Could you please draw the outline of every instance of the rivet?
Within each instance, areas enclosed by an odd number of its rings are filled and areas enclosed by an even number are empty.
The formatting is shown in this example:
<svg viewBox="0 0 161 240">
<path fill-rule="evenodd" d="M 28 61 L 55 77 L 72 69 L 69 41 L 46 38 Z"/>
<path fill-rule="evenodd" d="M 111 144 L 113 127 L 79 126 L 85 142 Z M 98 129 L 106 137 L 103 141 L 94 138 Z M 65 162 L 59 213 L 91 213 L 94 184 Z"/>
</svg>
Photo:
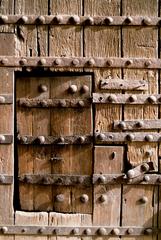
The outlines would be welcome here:
<svg viewBox="0 0 161 240">
<path fill-rule="evenodd" d="M 5 24 L 8 20 L 8 16 L 4 15 L 1 15 L 0 17 L 1 21 L 3 21 Z"/>
<path fill-rule="evenodd" d="M 48 178 L 44 176 L 42 179 L 42 182 L 45 184 L 49 183 L 48 182 Z"/>
<path fill-rule="evenodd" d="M 147 25 L 151 24 L 152 21 L 151 20 L 149 17 L 145 17 L 142 21 L 143 24 Z"/>
<path fill-rule="evenodd" d="M 62 100 L 59 101 L 59 105 L 62 107 L 66 107 L 66 101 L 62 99 Z"/>
<path fill-rule="evenodd" d="M 45 65 L 46 63 L 46 59 L 43 58 L 39 60 L 38 63 L 40 65 Z"/>
<path fill-rule="evenodd" d="M 95 64 L 95 60 L 93 59 L 89 59 L 87 63 L 88 63 L 89 66 L 93 66 Z"/>
<path fill-rule="evenodd" d="M 141 165 L 141 169 L 144 173 L 145 172 L 149 171 L 150 168 L 148 164 L 146 163 L 145 163 Z"/>
<path fill-rule="evenodd" d="M 133 18 L 129 16 L 125 19 L 125 23 L 128 24 L 132 23 L 133 22 Z"/>
<path fill-rule="evenodd" d="M 147 150 L 145 153 L 145 154 L 147 157 L 151 157 L 153 155 L 153 151 L 151 150 Z"/>
<path fill-rule="evenodd" d="M 1 232 L 5 234 L 6 233 L 8 232 L 8 228 L 6 227 L 2 227 L 1 230 Z"/>
<path fill-rule="evenodd" d="M 28 20 L 28 17 L 26 16 L 22 16 L 20 20 L 23 24 L 26 24 Z"/>
<path fill-rule="evenodd" d="M 84 182 L 84 178 L 81 176 L 77 178 L 79 179 L 76 181 L 80 184 L 82 184 Z"/>
<path fill-rule="evenodd" d="M 0 103 L 5 103 L 5 97 L 1 96 L 0 97 Z"/>
<path fill-rule="evenodd" d="M 105 135 L 102 133 L 101 133 L 97 135 L 97 139 L 101 141 L 105 139 Z"/>
<path fill-rule="evenodd" d="M 48 102 L 46 100 L 42 100 L 40 103 L 41 106 L 44 107 L 48 107 Z"/>
<path fill-rule="evenodd" d="M 45 228 L 46 227 L 40 227 L 42 228 L 38 229 L 38 233 L 42 234 L 43 232 L 44 234 Z"/>
<path fill-rule="evenodd" d="M 20 65 L 26 65 L 27 64 L 27 60 L 25 59 L 21 59 L 19 62 Z"/>
<path fill-rule="evenodd" d="M 152 62 L 150 60 L 146 60 L 148 61 L 145 61 L 144 65 L 146 66 L 144 67 L 149 67 L 150 66 Z"/>
<path fill-rule="evenodd" d="M 140 200 L 140 201 L 142 204 L 146 204 L 148 202 L 148 198 L 145 196 L 143 196 Z"/>
<path fill-rule="evenodd" d="M 101 201 L 99 202 L 103 202 L 102 203 L 107 201 L 107 196 L 104 194 L 102 194 L 99 199 Z"/>
<path fill-rule="evenodd" d="M 110 102 L 116 102 L 117 100 L 117 98 L 115 94 L 112 94 L 108 96 L 107 100 Z"/>
<path fill-rule="evenodd" d="M 129 141 L 133 141 L 135 138 L 136 137 L 132 134 L 127 134 L 126 136 L 126 140 Z"/>
<path fill-rule="evenodd" d="M 48 87 L 44 84 L 40 84 L 38 87 L 38 90 L 41 92 L 47 92 L 48 91 Z"/>
<path fill-rule="evenodd" d="M 64 200 L 64 195 L 63 194 L 59 194 L 55 196 L 56 203 L 57 202 L 64 202 L 65 198 Z"/>
<path fill-rule="evenodd" d="M 106 61 L 107 66 L 112 66 L 113 64 L 113 60 L 110 60 L 110 59 Z"/>
<path fill-rule="evenodd" d="M 43 16 L 39 16 L 36 20 L 37 23 L 44 24 L 45 22 L 45 17 Z"/>
<path fill-rule="evenodd" d="M 117 154 L 116 154 L 115 150 L 113 153 L 112 151 L 111 158 L 114 159 L 115 159 Z"/>
<path fill-rule="evenodd" d="M 85 137 L 81 136 L 79 137 L 78 138 L 78 142 L 82 144 L 83 143 L 85 142 Z"/>
<path fill-rule="evenodd" d="M 87 85 L 83 85 L 81 88 L 81 92 L 84 93 L 88 93 L 89 91 L 89 87 Z"/>
<path fill-rule="evenodd" d="M 149 96 L 151 97 L 147 97 L 149 98 L 147 99 L 149 103 L 156 103 L 157 100 L 155 96 Z"/>
<path fill-rule="evenodd" d="M 8 59 L 7 58 L 3 58 L 1 61 L 2 66 L 3 65 L 6 65 L 8 63 Z"/>
<path fill-rule="evenodd" d="M 147 230 L 146 228 L 144 232 L 146 233 L 144 234 L 150 235 L 154 232 L 153 231 L 151 228 L 147 228 Z"/>
<path fill-rule="evenodd" d="M 75 228 L 72 230 L 72 234 L 77 235 L 75 234 L 79 234 L 79 228 Z"/>
<path fill-rule="evenodd" d="M 131 60 L 127 60 L 126 62 L 126 66 L 127 64 L 128 66 L 133 64 L 133 61 Z"/>
<path fill-rule="evenodd" d="M 32 182 L 32 178 L 29 176 L 25 176 L 24 181 L 27 183 L 31 183 Z"/>
<path fill-rule="evenodd" d="M 134 232 L 133 228 L 128 228 L 127 231 L 128 234 L 132 234 Z"/>
<path fill-rule="evenodd" d="M 0 135 L 0 142 L 4 142 L 5 140 L 5 136 L 4 135 Z"/>
<path fill-rule="evenodd" d="M 86 18 L 85 23 L 86 24 L 93 25 L 94 23 L 94 19 L 93 18 L 89 16 L 89 17 Z"/>
<path fill-rule="evenodd" d="M 80 196 L 80 201 L 83 203 L 87 203 L 89 200 L 89 198 L 87 194 L 84 194 Z"/>
<path fill-rule="evenodd" d="M 145 125 L 144 124 L 143 121 L 139 121 L 136 123 L 136 127 L 141 128 Z"/>
<path fill-rule="evenodd" d="M 98 234 L 101 235 L 106 235 L 107 232 L 105 228 L 101 227 L 98 229 Z"/>
<path fill-rule="evenodd" d="M 64 137 L 61 137 L 57 140 L 61 143 L 64 143 L 65 141 Z"/>
<path fill-rule="evenodd" d="M 63 19 L 63 17 L 59 15 L 55 16 L 54 20 L 59 24 L 62 23 Z"/>
<path fill-rule="evenodd" d="M 149 135 L 151 134 L 145 136 L 145 141 L 151 142 L 152 140 L 153 142 L 153 135 Z"/>
<path fill-rule="evenodd" d="M 70 17 L 70 22 L 72 22 L 74 24 L 79 24 L 80 22 L 80 17 L 76 15 L 74 15 Z"/>
<path fill-rule="evenodd" d="M 54 64 L 57 65 L 61 65 L 61 59 L 58 58 L 54 60 Z"/>
<path fill-rule="evenodd" d="M 5 181 L 5 177 L 2 175 L 0 175 L 0 183 L 4 183 Z"/>
<path fill-rule="evenodd" d="M 157 180 L 160 184 L 161 182 L 161 178 L 160 176 Z"/>
<path fill-rule="evenodd" d="M 21 232 L 24 233 L 28 232 L 27 231 L 27 229 L 26 228 L 22 228 Z"/>
<path fill-rule="evenodd" d="M 73 94 L 77 92 L 78 90 L 77 86 L 73 84 L 69 86 L 68 91 Z"/>
<path fill-rule="evenodd" d="M 43 136 L 38 136 L 37 139 L 41 145 L 42 144 L 45 143 L 45 137 Z"/>
<path fill-rule="evenodd" d="M 73 59 L 72 61 L 72 65 L 76 66 L 79 65 L 79 60 L 77 59 Z"/>
<path fill-rule="evenodd" d="M 122 121 L 120 123 L 119 121 L 118 128 L 123 129 L 127 128 L 126 127 L 126 123 Z"/>
<path fill-rule="evenodd" d="M 102 175 L 100 177 L 99 175 L 98 181 L 103 184 L 105 184 L 106 180 L 106 177 Z"/>
<path fill-rule="evenodd" d="M 135 174 L 135 171 L 131 169 L 129 171 L 128 169 L 127 176 L 129 178 L 134 178 Z"/>
<path fill-rule="evenodd" d="M 92 229 L 88 228 L 84 230 L 84 234 L 86 235 L 90 235 L 91 234 L 91 230 Z"/>
<path fill-rule="evenodd" d="M 84 107 L 85 105 L 84 101 L 83 100 L 79 100 L 78 103 L 79 108 L 80 107 Z"/>
<path fill-rule="evenodd" d="M 120 234 L 120 230 L 118 228 L 114 228 L 112 231 L 112 234 L 115 235 L 119 235 Z"/>
<path fill-rule="evenodd" d="M 145 175 L 143 179 L 145 182 L 149 182 L 150 181 L 150 177 L 146 175 Z"/>
<path fill-rule="evenodd" d="M 107 17 L 106 19 L 105 17 L 104 23 L 108 25 L 113 23 L 113 18 L 111 17 Z"/>
<path fill-rule="evenodd" d="M 129 101 L 132 102 L 136 102 L 137 100 L 137 96 L 136 95 L 132 95 L 129 97 Z"/>
</svg>

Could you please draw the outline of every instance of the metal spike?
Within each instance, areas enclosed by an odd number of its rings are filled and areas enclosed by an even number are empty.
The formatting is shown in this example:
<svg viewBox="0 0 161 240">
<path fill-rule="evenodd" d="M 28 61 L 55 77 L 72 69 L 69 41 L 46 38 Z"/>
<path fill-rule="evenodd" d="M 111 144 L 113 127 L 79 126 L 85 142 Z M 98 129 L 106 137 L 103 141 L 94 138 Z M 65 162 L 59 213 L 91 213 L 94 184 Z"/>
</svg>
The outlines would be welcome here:
<svg viewBox="0 0 161 240">
<path fill-rule="evenodd" d="M 144 67 L 149 67 L 150 66 L 152 62 L 150 60 L 146 60 L 148 61 L 145 61 L 144 65 L 146 66 Z"/>
<path fill-rule="evenodd" d="M 2 15 L 1 14 L 0 19 L 3 23 L 7 23 L 8 19 L 8 16 L 4 15 Z"/>
</svg>

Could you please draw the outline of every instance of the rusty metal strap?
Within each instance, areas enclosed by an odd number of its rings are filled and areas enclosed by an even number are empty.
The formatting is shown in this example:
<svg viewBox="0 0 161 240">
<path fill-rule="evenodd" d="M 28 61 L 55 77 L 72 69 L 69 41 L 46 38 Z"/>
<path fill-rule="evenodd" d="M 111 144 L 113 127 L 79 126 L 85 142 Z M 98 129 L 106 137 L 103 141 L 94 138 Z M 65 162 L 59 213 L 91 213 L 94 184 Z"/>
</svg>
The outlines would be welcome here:
<svg viewBox="0 0 161 240">
<path fill-rule="evenodd" d="M 150 185 L 160 185 L 161 183 L 161 175 L 159 174 L 143 174 L 137 177 L 133 178 L 127 178 L 126 174 L 94 174 L 93 177 L 93 183 L 94 185 L 101 184 L 105 185 L 112 184 L 133 184 Z"/>
<path fill-rule="evenodd" d="M 105 26 L 112 25 L 112 26 L 119 25 L 125 25 L 132 26 L 136 25 L 147 26 L 153 26 L 157 25 L 160 26 L 161 24 L 161 18 L 159 17 L 134 16 L 89 16 L 69 15 L 40 15 L 42 16 L 34 15 L 1 15 L 0 18 L 0 24 L 18 24 L 22 25 L 27 24 L 27 25 L 34 24 L 40 24 L 45 25 L 43 24 L 54 25 L 67 25 L 65 24 L 72 25 L 101 25 Z"/>
<path fill-rule="evenodd" d="M 13 96 L 10 94 L 0 94 L 0 104 L 12 104 L 13 102 Z"/>
<path fill-rule="evenodd" d="M 153 132 L 110 132 L 106 133 L 96 133 L 95 136 L 95 141 L 98 143 L 103 143 L 120 142 L 161 142 L 161 133 Z"/>
<path fill-rule="evenodd" d="M 18 143 L 23 144 L 57 144 L 61 145 L 70 144 L 91 144 L 93 141 L 93 137 L 90 135 L 76 136 L 78 135 L 72 136 L 65 136 L 61 137 L 49 136 L 35 136 L 19 135 L 17 141 L 18 139 Z"/>
<path fill-rule="evenodd" d="M 161 129 L 161 121 L 160 119 L 154 120 L 148 120 L 144 119 L 146 120 L 133 120 L 117 121 L 119 120 L 114 121 L 113 128 L 113 129 L 118 130 L 132 130 L 149 129 Z"/>
<path fill-rule="evenodd" d="M 81 99 L 42 99 L 44 100 L 38 99 L 32 99 L 22 98 L 18 100 L 17 101 L 19 105 L 19 106 L 32 108 L 33 107 L 44 107 L 42 108 L 51 107 L 70 107 L 72 108 L 87 107 L 91 106 L 91 99 L 79 100 Z"/>
<path fill-rule="evenodd" d="M 13 136 L 12 135 L 8 135 L 6 134 L 7 135 L 3 134 L 4 135 L 0 134 L 0 144 L 11 144 L 13 141 Z"/>
<path fill-rule="evenodd" d="M 53 174 L 37 174 L 35 175 L 31 174 L 28 174 L 24 175 L 20 175 L 19 177 L 19 181 L 25 183 L 34 184 L 51 185 L 77 185 L 81 184 L 82 185 L 89 186 L 92 184 L 92 180 L 90 176 L 86 175 L 71 175 Z"/>
<path fill-rule="evenodd" d="M 69 236 L 118 236 L 122 236 L 127 235 L 132 236 L 149 235 L 158 234 L 161 230 L 161 229 L 157 228 L 146 227 L 146 228 L 141 227 L 129 226 L 124 227 L 112 226 L 82 226 L 74 227 L 66 226 L 68 227 L 54 226 L 0 226 L 0 234 L 9 235 L 15 235 L 13 234 L 20 235 L 48 235 Z"/>
<path fill-rule="evenodd" d="M 93 93 L 93 103 L 97 103 L 97 104 L 101 103 L 101 104 L 105 103 L 116 104 L 161 104 L 161 94 L 117 94 L 99 93 Z"/>
<path fill-rule="evenodd" d="M 13 182 L 13 176 L 8 175 L 4 174 L 0 174 L 0 185 L 4 185 L 2 184 L 6 185 L 14 183 Z"/>
<path fill-rule="evenodd" d="M 91 68 L 95 67 L 104 68 L 108 67 L 117 68 L 140 68 L 157 69 L 161 69 L 161 59 L 153 58 L 149 59 L 149 58 L 108 58 L 97 57 L 93 58 L 87 57 L 42 57 L 44 58 L 38 57 L 24 57 L 4 56 L 0 56 L 0 67 L 55 67 L 66 67 L 81 68 L 86 67 Z"/>
</svg>

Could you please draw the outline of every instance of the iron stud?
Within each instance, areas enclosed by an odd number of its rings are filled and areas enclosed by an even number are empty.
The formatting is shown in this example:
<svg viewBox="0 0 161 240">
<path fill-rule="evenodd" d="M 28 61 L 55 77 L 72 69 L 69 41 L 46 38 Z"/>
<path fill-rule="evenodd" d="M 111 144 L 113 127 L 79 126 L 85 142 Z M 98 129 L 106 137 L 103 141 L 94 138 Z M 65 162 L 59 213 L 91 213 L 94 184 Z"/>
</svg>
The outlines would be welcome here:
<svg viewBox="0 0 161 240">
<path fill-rule="evenodd" d="M 36 20 L 36 22 L 40 24 L 44 24 L 45 22 L 45 17 L 43 16 L 39 16 Z"/>
<path fill-rule="evenodd" d="M 85 137 L 81 136 L 79 137 L 78 138 L 78 142 L 82 144 L 85 142 Z"/>
<path fill-rule="evenodd" d="M 73 94 L 77 92 L 78 90 L 77 86 L 73 84 L 69 86 L 69 89 L 68 89 L 71 94 Z"/>
<path fill-rule="evenodd" d="M 82 194 L 80 197 L 80 201 L 83 203 L 87 203 L 89 200 L 89 198 L 87 194 Z"/>
<path fill-rule="evenodd" d="M 93 25 L 94 23 L 94 19 L 93 18 L 89 16 L 89 17 L 86 18 L 85 23 L 86 24 Z"/>
<path fill-rule="evenodd" d="M 4 183 L 5 181 L 5 177 L 2 175 L 0 175 L 0 183 Z"/>
<path fill-rule="evenodd" d="M 147 230 L 146 228 L 144 232 L 146 233 L 144 234 L 150 235 L 154 232 L 153 231 L 151 228 L 147 228 Z"/>
<path fill-rule="evenodd" d="M 56 203 L 57 202 L 64 202 L 65 199 L 63 194 L 59 194 L 55 196 Z"/>
<path fill-rule="evenodd" d="M 61 65 L 61 61 L 62 63 L 61 59 L 58 58 L 54 60 L 54 64 L 58 66 Z"/>
<path fill-rule="evenodd" d="M 1 61 L 2 66 L 3 65 L 7 65 L 8 61 L 8 59 L 7 58 L 3 58 Z"/>
<path fill-rule="evenodd" d="M 5 97 L 1 96 L 0 97 L 0 103 L 5 103 Z"/>
<path fill-rule="evenodd" d="M 145 137 L 145 141 L 149 142 L 153 141 L 153 136 L 149 134 L 150 135 L 146 135 Z"/>
<path fill-rule="evenodd" d="M 141 165 L 141 169 L 144 173 L 145 172 L 149 171 L 149 167 L 150 168 L 148 164 L 146 163 L 145 163 Z"/>
<path fill-rule="evenodd" d="M 133 22 L 133 18 L 129 16 L 125 19 L 125 23 L 127 24 L 131 24 Z"/>
<path fill-rule="evenodd" d="M 101 227 L 98 229 L 98 234 L 101 235 L 106 235 L 107 232 L 105 228 Z"/>
<path fill-rule="evenodd" d="M 101 141 L 105 140 L 105 134 L 101 133 L 100 132 L 97 136 L 97 139 Z"/>
<path fill-rule="evenodd" d="M 86 235 L 90 235 L 91 234 L 91 230 L 92 229 L 88 228 L 84 230 L 84 234 Z"/>
<path fill-rule="evenodd" d="M 70 17 L 70 22 L 74 24 L 79 24 L 80 22 L 80 17 L 76 15 L 74 15 Z"/>
<path fill-rule="evenodd" d="M 59 15 L 55 16 L 54 20 L 59 24 L 61 24 L 63 21 L 63 17 Z"/>
<path fill-rule="evenodd" d="M 0 142 L 4 142 L 5 140 L 5 136 L 4 135 L 0 135 Z"/>
<path fill-rule="evenodd" d="M 116 102 L 117 100 L 117 98 L 115 94 L 112 94 L 108 96 L 107 100 L 112 103 L 112 102 Z"/>
<path fill-rule="evenodd" d="M 150 18 L 149 17 L 145 17 L 142 21 L 142 23 L 146 25 L 150 25 L 152 22 Z"/>
<path fill-rule="evenodd" d="M 28 232 L 27 231 L 27 229 L 26 228 L 22 228 L 21 232 L 24 233 Z"/>
<path fill-rule="evenodd" d="M 41 92 L 47 92 L 48 91 L 48 87 L 44 84 L 40 84 L 38 87 L 38 90 Z"/>
<path fill-rule="evenodd" d="M 79 65 L 79 60 L 77 59 L 73 59 L 72 61 L 72 65 L 77 66 Z"/>
<path fill-rule="evenodd" d="M 6 227 L 2 227 L 1 230 L 1 232 L 5 234 L 6 233 L 8 232 L 8 228 Z"/>
<path fill-rule="evenodd" d="M 84 182 L 84 178 L 81 176 L 77 178 L 79 179 L 76 181 L 80 184 L 82 184 Z"/>
<path fill-rule="evenodd" d="M 143 121 L 139 121 L 136 123 L 136 127 L 141 128 L 145 125 L 144 124 Z"/>
<path fill-rule="evenodd" d="M 160 176 L 157 180 L 160 184 L 161 182 L 161 178 Z"/>
<path fill-rule="evenodd" d="M 42 228 L 38 229 L 38 233 L 43 234 L 45 230 L 45 227 L 40 227 Z"/>
<path fill-rule="evenodd" d="M 132 95 L 129 97 L 129 101 L 132 103 L 137 101 L 137 99 L 136 95 Z"/>
<path fill-rule="evenodd" d="M 59 101 L 59 105 L 62 107 L 66 107 L 66 101 L 62 99 L 62 100 Z"/>
<path fill-rule="evenodd" d="M 119 235 L 120 234 L 120 230 L 118 228 L 114 228 L 112 231 L 112 234 L 115 235 Z"/>
<path fill-rule="evenodd" d="M 127 60 L 126 63 L 127 67 L 128 66 L 133 64 L 133 61 L 131 60 Z"/>
<path fill-rule="evenodd" d="M 133 228 L 129 228 L 128 227 L 127 232 L 130 236 L 131 233 L 132 235 L 134 231 Z"/>
<path fill-rule="evenodd" d="M 142 204 L 146 204 L 148 202 L 148 198 L 145 196 L 143 196 L 140 200 L 140 201 Z"/>
<path fill-rule="evenodd" d="M 127 128 L 126 127 L 126 123 L 122 121 L 120 123 L 119 121 L 118 128 L 123 129 Z"/>
<path fill-rule="evenodd" d="M 20 20 L 23 24 L 26 24 L 28 20 L 28 17 L 26 16 L 22 16 Z"/>
<path fill-rule="evenodd" d="M 4 15 L 1 15 L 0 18 L 3 23 L 7 23 L 8 19 L 8 16 Z"/>
<path fill-rule="evenodd" d="M 151 157 L 153 155 L 153 151 L 151 150 L 147 150 L 145 153 L 145 154 L 147 157 Z"/>
<path fill-rule="evenodd" d="M 105 21 L 104 19 L 105 24 L 109 25 L 113 23 L 113 18 L 111 17 L 107 17 L 106 19 L 105 17 Z"/>
<path fill-rule="evenodd" d="M 83 85 L 81 88 L 81 92 L 84 93 L 88 93 L 89 91 L 89 87 L 87 85 Z"/>
<path fill-rule="evenodd" d="M 117 152 L 112 152 L 111 157 L 111 159 L 115 159 L 117 154 L 115 153 Z"/>
<path fill-rule="evenodd" d="M 45 142 L 45 137 L 43 136 L 38 136 L 37 139 L 38 140 L 40 144 L 44 144 Z"/>
<path fill-rule="evenodd" d="M 72 230 L 72 234 L 76 235 L 79 234 L 79 228 L 75 228 Z"/>
<path fill-rule="evenodd" d="M 89 59 L 87 63 L 88 63 L 89 66 L 93 66 L 95 64 L 95 60 L 91 58 L 92 59 Z"/>
<path fill-rule="evenodd" d="M 107 201 L 107 196 L 104 194 L 102 194 L 99 199 L 101 201 L 99 202 L 103 202 L 102 203 Z"/>
<path fill-rule="evenodd" d="M 108 59 L 106 63 L 107 65 L 108 66 L 112 66 L 113 64 L 113 60 L 109 59 L 109 61 Z"/>
<path fill-rule="evenodd" d="M 144 181 L 147 182 L 151 181 L 150 180 L 150 177 L 147 175 L 144 176 Z"/>
<path fill-rule="evenodd" d="M 44 107 L 48 107 L 48 104 L 46 100 L 42 100 L 40 103 L 41 106 Z"/>
<path fill-rule="evenodd" d="M 127 177 L 131 179 L 132 177 L 133 179 L 135 175 L 135 171 L 131 169 L 127 172 Z"/>
<path fill-rule="evenodd" d="M 151 97 L 147 97 L 149 98 L 147 99 L 149 103 L 156 103 L 157 100 L 155 96 L 149 96 Z"/>
<path fill-rule="evenodd" d="M 21 59 L 19 62 L 20 65 L 26 65 L 27 64 L 27 60 L 25 59 Z"/>
<path fill-rule="evenodd" d="M 64 136 L 63 138 L 62 136 L 58 139 L 60 143 L 64 143 L 65 141 Z"/>
<path fill-rule="evenodd" d="M 46 59 L 43 58 L 38 61 L 38 65 L 42 65 L 42 66 L 46 64 Z"/>
<path fill-rule="evenodd" d="M 126 136 L 126 140 L 129 141 L 133 141 L 135 138 L 134 134 L 127 134 Z"/>
<path fill-rule="evenodd" d="M 106 180 L 106 177 L 102 175 L 98 178 L 98 181 L 103 184 L 105 184 Z"/>
<path fill-rule="evenodd" d="M 150 60 L 146 60 L 148 61 L 145 61 L 144 65 L 146 66 L 144 67 L 149 67 L 151 65 L 151 61 Z"/>
<path fill-rule="evenodd" d="M 83 100 L 79 100 L 78 103 L 79 108 L 80 107 L 84 107 L 85 105 Z"/>
</svg>

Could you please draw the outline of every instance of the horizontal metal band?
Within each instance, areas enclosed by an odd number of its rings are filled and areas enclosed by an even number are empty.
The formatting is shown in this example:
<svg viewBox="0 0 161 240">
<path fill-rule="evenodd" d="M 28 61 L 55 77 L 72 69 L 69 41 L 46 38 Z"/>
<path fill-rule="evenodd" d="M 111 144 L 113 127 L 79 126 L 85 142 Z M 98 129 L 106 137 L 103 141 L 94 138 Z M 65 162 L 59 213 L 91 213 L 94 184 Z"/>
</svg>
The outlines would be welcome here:
<svg viewBox="0 0 161 240">
<path fill-rule="evenodd" d="M 105 133 L 98 133 L 95 135 L 95 139 L 97 143 L 103 143 L 120 142 L 161 142 L 161 133 L 153 132 L 131 132 L 133 133 L 127 132 L 107 132 Z"/>
<path fill-rule="evenodd" d="M 102 103 L 119 104 L 161 104 L 161 94 L 125 94 L 117 94 L 99 93 L 93 93 L 93 103 Z"/>
<path fill-rule="evenodd" d="M 72 175 L 54 174 L 34 174 L 36 175 L 31 174 L 28 174 L 24 175 L 20 175 L 18 178 L 20 182 L 28 183 L 33 184 L 51 185 L 77 185 L 81 184 L 82 185 L 91 186 L 92 182 L 92 180 L 90 176 L 86 175 Z"/>
<path fill-rule="evenodd" d="M 94 174 L 93 177 L 93 183 L 94 185 L 101 184 L 106 185 L 111 184 L 109 185 L 118 184 L 133 184 L 150 185 L 161 185 L 161 175 L 159 174 L 142 174 L 134 178 L 129 178 L 125 175 L 127 174 Z"/>
<path fill-rule="evenodd" d="M 45 107 L 43 108 L 50 107 L 69 107 L 73 108 L 84 107 L 89 107 L 91 105 L 92 101 L 91 99 L 79 100 L 81 99 L 42 99 L 44 100 L 38 99 L 32 99 L 22 98 L 18 100 L 17 101 L 19 105 L 19 106 L 32 108 L 33 107 Z"/>
<path fill-rule="evenodd" d="M 149 129 L 161 129 L 161 119 L 156 119 L 158 120 L 135 120 L 119 121 L 114 121 L 113 129 L 118 130 L 132 130 Z"/>
<path fill-rule="evenodd" d="M 92 143 L 93 139 L 94 138 L 90 135 L 76 136 L 64 136 L 60 137 L 50 136 L 35 136 L 19 135 L 18 138 L 18 142 L 21 144 L 55 144 L 65 145 L 66 144 L 88 144 Z"/>
<path fill-rule="evenodd" d="M 121 227 L 115 226 L 80 226 L 76 227 L 78 226 L 73 227 L 67 226 L 61 227 L 63 226 L 0 226 L 0 234 L 11 235 L 11 234 L 22 235 L 51 235 L 66 236 L 70 235 L 71 236 L 88 236 L 104 236 L 108 235 L 113 236 L 119 236 L 128 235 L 132 236 L 149 235 L 156 234 L 160 232 L 161 232 L 161 229 L 148 227 L 147 228 L 130 226 Z"/>
<path fill-rule="evenodd" d="M 148 82 L 144 80 L 139 80 L 127 79 L 129 80 L 125 79 L 121 79 L 117 78 L 119 79 L 105 79 L 100 81 L 100 89 L 107 90 L 128 90 L 143 91 L 148 90 Z"/>
<path fill-rule="evenodd" d="M 96 67 L 103 68 L 109 68 L 107 67 L 116 68 L 142 68 L 147 69 L 145 68 L 152 69 L 161 69 L 161 59 L 153 58 L 106 58 L 96 57 L 92 58 L 88 57 L 42 57 L 44 58 L 38 57 L 24 57 L 4 56 L 0 56 L 0 67 L 60 67 L 66 67 L 81 68 L 85 67 L 90 68 L 98 68 Z"/>
<path fill-rule="evenodd" d="M 8 175 L 4 174 L 0 174 L 0 185 L 4 185 L 2 184 L 6 185 L 14 183 L 13 182 L 13 176 Z"/>
<path fill-rule="evenodd" d="M 1 94 L 0 97 L 0 104 L 12 104 L 13 102 L 13 96 L 10 94 Z"/>
<path fill-rule="evenodd" d="M 141 26 L 139 25 L 146 26 L 148 25 L 153 26 L 157 25 L 160 26 L 161 24 L 161 18 L 159 17 L 128 16 L 89 16 L 69 15 L 40 15 L 42 16 L 34 15 L 1 15 L 0 18 L 0 23 L 3 24 L 32 24 L 36 24 L 61 25 L 67 25 L 65 24 L 72 25 L 113 25 L 111 26 L 118 25 L 125 25 L 132 26 L 136 25 Z"/>
<path fill-rule="evenodd" d="M 2 134 L 4 135 L 0 134 L 0 144 L 11 144 L 13 141 L 13 136 L 12 135 Z"/>
</svg>

